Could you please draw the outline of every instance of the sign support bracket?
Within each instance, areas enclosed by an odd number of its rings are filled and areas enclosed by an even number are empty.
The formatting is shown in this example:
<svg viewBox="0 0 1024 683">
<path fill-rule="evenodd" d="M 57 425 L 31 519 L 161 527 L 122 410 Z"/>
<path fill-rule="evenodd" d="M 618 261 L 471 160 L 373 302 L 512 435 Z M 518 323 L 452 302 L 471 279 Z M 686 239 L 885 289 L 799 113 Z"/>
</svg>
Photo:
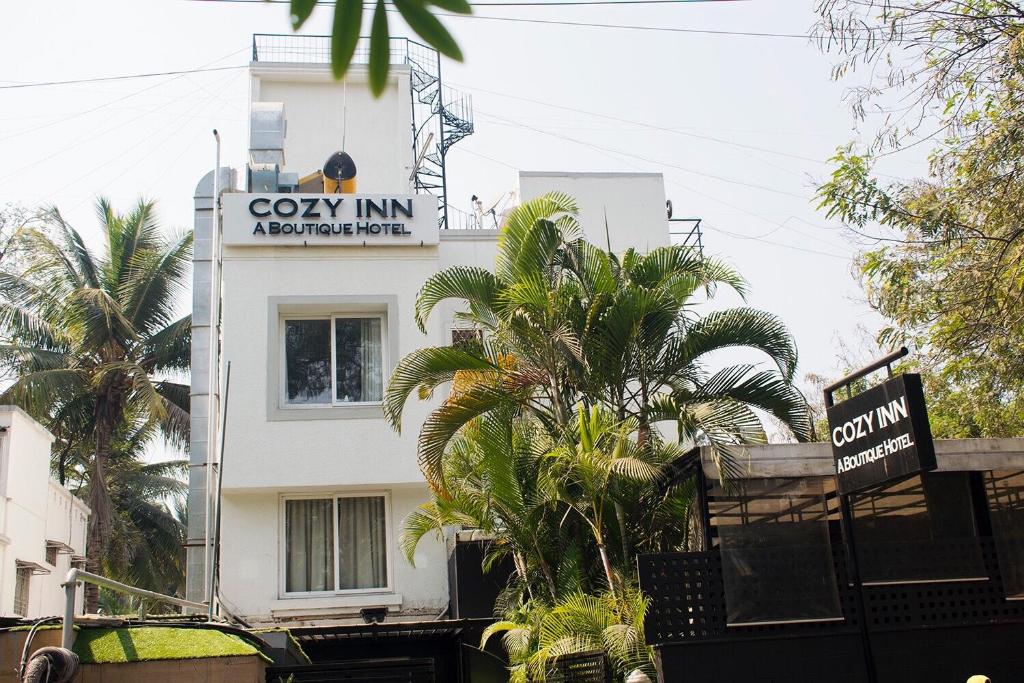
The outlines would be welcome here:
<svg viewBox="0 0 1024 683">
<path fill-rule="evenodd" d="M 841 494 L 837 474 L 835 488 L 839 503 L 841 527 L 846 551 L 849 579 L 854 585 L 864 659 L 865 671 L 869 683 L 877 683 L 877 674 L 871 647 L 868 625 L 868 616 L 865 605 L 863 584 L 861 578 L 854 529 L 854 519 L 850 495 Z M 849 397 L 851 391 L 851 383 L 883 367 L 887 369 L 889 378 L 893 377 L 892 363 L 910 353 L 906 347 L 901 348 L 847 375 L 824 388 L 824 399 L 826 407 L 832 407 L 834 403 L 833 392 L 845 386 Z"/>
</svg>

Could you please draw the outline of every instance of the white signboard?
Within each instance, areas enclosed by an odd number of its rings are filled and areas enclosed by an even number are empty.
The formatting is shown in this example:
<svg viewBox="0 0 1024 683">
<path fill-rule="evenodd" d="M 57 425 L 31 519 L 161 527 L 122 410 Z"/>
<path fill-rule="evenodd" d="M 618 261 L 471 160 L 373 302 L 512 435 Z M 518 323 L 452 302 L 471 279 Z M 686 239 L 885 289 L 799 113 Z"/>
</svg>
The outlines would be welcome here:
<svg viewBox="0 0 1024 683">
<path fill-rule="evenodd" d="M 437 197 L 428 194 L 416 195 L 306 194 L 291 193 L 274 194 L 228 193 L 223 196 L 223 243 L 227 246 L 414 246 L 439 244 Z"/>
</svg>

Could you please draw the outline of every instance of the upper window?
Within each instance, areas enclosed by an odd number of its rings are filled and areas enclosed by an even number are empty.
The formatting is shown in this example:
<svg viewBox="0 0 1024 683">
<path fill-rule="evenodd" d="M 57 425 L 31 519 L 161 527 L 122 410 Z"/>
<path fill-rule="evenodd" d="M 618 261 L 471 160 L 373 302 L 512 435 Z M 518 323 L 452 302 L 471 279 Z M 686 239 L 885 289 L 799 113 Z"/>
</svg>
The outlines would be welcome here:
<svg viewBox="0 0 1024 683">
<path fill-rule="evenodd" d="M 285 385 L 285 404 L 290 405 L 337 405 L 360 403 L 380 403 L 383 392 L 383 316 L 376 315 L 364 317 L 344 316 L 284 320 Z"/>
</svg>

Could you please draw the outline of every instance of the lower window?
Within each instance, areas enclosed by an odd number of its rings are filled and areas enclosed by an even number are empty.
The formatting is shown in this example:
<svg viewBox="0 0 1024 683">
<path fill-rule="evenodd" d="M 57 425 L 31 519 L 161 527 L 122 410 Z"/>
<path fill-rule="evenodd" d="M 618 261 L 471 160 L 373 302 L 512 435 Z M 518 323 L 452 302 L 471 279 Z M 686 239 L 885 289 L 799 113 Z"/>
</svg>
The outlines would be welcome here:
<svg viewBox="0 0 1024 683">
<path fill-rule="evenodd" d="M 387 508 L 385 496 L 345 496 L 321 498 L 289 499 L 285 501 L 285 593 L 302 593 L 386 589 L 389 584 L 387 554 Z"/>
</svg>

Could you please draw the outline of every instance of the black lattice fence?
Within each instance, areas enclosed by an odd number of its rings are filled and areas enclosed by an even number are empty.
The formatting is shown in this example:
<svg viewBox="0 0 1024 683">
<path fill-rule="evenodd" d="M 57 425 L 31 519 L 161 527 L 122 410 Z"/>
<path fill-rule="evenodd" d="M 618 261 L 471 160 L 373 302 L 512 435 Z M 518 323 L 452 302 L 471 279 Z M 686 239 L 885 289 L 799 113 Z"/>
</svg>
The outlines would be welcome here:
<svg viewBox="0 0 1024 683">
<path fill-rule="evenodd" d="M 840 539 L 834 537 L 832 546 L 842 618 L 834 621 L 787 621 L 754 625 L 726 623 L 726 603 L 720 552 L 717 548 L 706 552 L 641 555 L 638 559 L 640 587 L 652 601 L 645 619 L 646 640 L 652 645 L 795 635 L 835 635 L 858 632 L 855 587 L 849 583 Z M 868 630 L 872 632 L 1024 622 L 1024 601 L 1006 600 L 993 539 L 980 538 L 985 576 L 967 580 L 907 582 L 864 585 L 864 597 Z M 947 556 L 956 559 L 958 554 L 952 548 Z"/>
</svg>

